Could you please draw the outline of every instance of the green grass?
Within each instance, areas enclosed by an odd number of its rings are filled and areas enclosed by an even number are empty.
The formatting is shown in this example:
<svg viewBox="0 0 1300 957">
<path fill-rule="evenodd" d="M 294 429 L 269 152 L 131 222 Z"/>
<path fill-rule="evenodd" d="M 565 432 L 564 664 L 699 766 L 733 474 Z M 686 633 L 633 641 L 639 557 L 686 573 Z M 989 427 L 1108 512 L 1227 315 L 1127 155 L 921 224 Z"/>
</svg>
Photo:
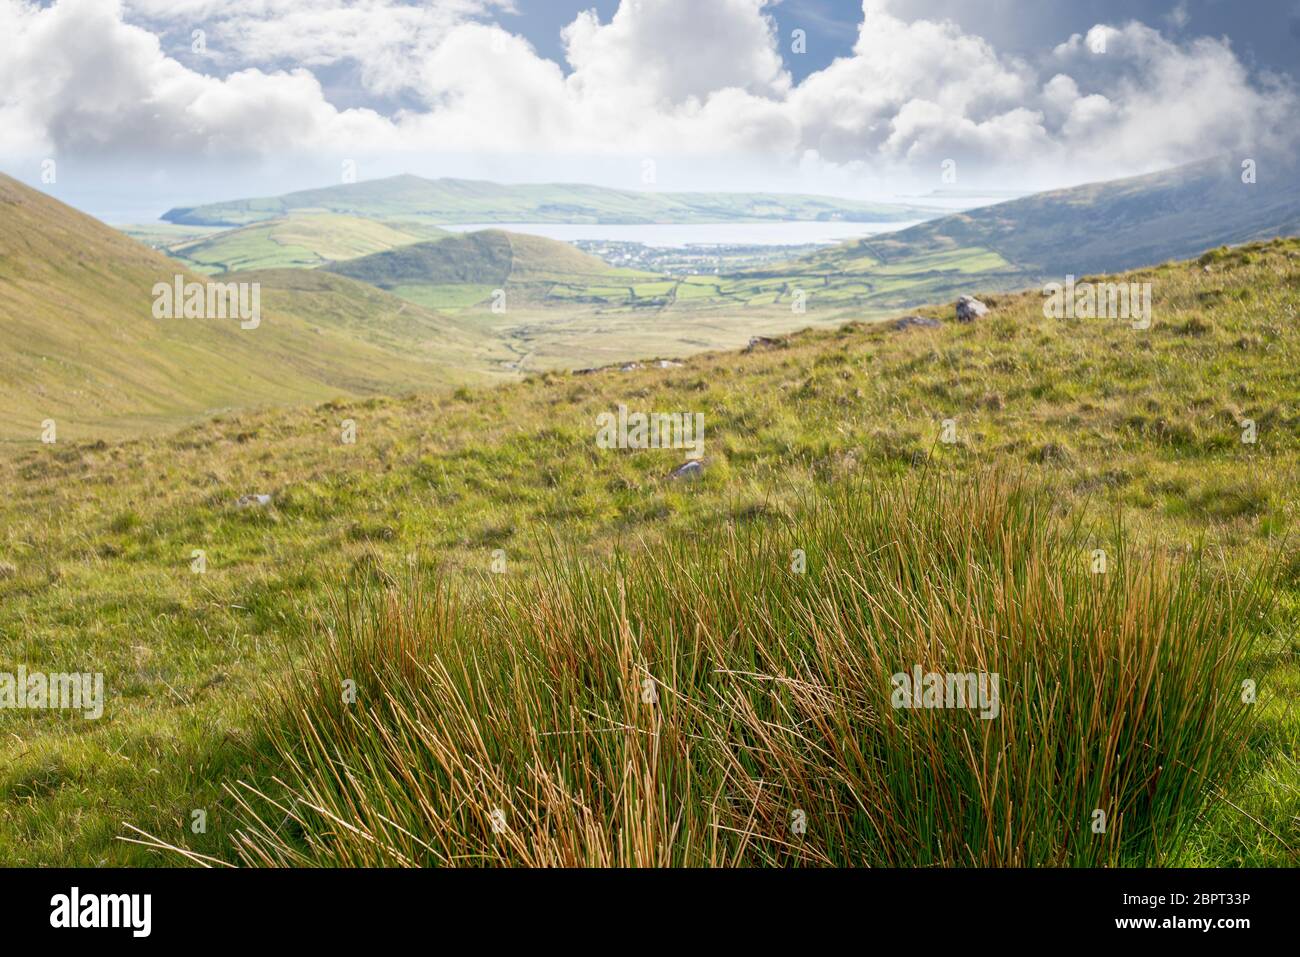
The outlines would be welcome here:
<svg viewBox="0 0 1300 957">
<path fill-rule="evenodd" d="M 806 505 L 777 526 L 747 522 L 704 540 L 695 535 L 594 565 L 586 557 L 558 557 L 536 579 L 512 580 L 477 600 L 418 581 L 366 595 L 331 615 L 330 631 L 319 633 L 267 732 L 284 781 L 273 788 L 231 785 L 242 819 L 237 852 L 244 863 L 343 866 L 496 865 L 559 866 L 935 866 L 1152 865 L 1179 861 L 1199 813 L 1245 751 L 1249 710 L 1240 695 L 1267 580 L 1245 585 L 1217 576 L 1194 555 L 1171 566 L 1163 555 L 1134 555 L 1120 537 L 1105 575 L 1089 571 L 1081 531 L 1055 532 L 1049 503 L 985 473 L 952 486 L 926 479 L 901 485 L 857 484 Z M 891 675 L 923 671 L 994 674 L 1000 689 L 970 710 L 896 709 Z"/>
<path fill-rule="evenodd" d="M 419 285 L 447 287 L 462 284 L 493 287 L 540 283 L 576 277 L 598 278 L 616 271 L 601 260 L 583 253 L 567 243 L 534 236 L 493 229 L 455 235 L 333 264 L 328 270 L 388 289 Z"/>
<path fill-rule="evenodd" d="M 895 480 L 923 466 L 955 482 L 993 467 L 1020 473 L 1028 496 L 1047 495 L 1052 523 L 1031 526 L 1035 535 L 1065 534 L 1053 522 L 1088 513 L 1077 557 L 1113 541 L 1108 519 L 1121 515 L 1134 558 L 1193 549 L 1195 580 L 1236 593 L 1280 557 L 1282 572 L 1273 602 L 1240 666 L 1259 686 L 1240 761 L 1215 761 L 1208 793 L 1174 799 L 1157 783 L 1153 801 L 1180 839 L 1157 851 L 1162 864 L 1295 864 L 1299 814 L 1300 561 L 1289 533 L 1300 505 L 1300 403 L 1294 372 L 1300 362 L 1300 241 L 1286 240 L 1145 270 L 1134 278 L 1154 283 L 1153 327 L 1141 333 L 1120 322 L 1045 320 L 1040 294 L 990 295 L 991 315 L 976 324 L 906 331 L 863 324 L 790 335 L 773 348 L 690 356 L 681 367 L 583 375 L 546 373 L 509 385 L 387 398 L 344 397 L 306 409 L 230 412 L 167 435 L 108 442 L 12 443 L 0 457 L 0 638 L 3 665 L 104 671 L 109 700 L 98 723 L 40 714 L 0 713 L 0 859 L 6 863 L 167 863 L 176 859 L 116 840 L 134 826 L 173 844 L 232 860 L 241 810 L 225 787 L 244 781 L 270 794 L 289 769 L 274 747 L 291 659 L 305 662 L 319 635 L 344 628 L 331 606 L 343 586 L 381 592 L 410 569 L 443 583 L 468 608 L 491 599 L 493 551 L 505 550 L 510 586 L 562 598 L 564 581 L 545 585 L 551 535 L 595 569 L 619 549 L 635 557 L 683 534 L 705 542 L 727 539 L 732 527 L 795 528 L 809 498 L 839 494 L 845 482 Z M 680 457 L 666 451 L 605 451 L 594 446 L 595 416 L 621 403 L 648 410 L 705 411 L 707 470 L 696 483 L 666 477 Z M 1098 860 L 1145 860 L 1153 845 L 1126 824 Z M 990 598 L 986 582 L 934 577 L 934 593 Z M 268 509 L 238 509 L 234 500 L 252 492 L 274 496 Z M 208 833 L 190 833 L 191 811 L 208 810 Z M 937 442 L 945 418 L 957 421 L 956 443 Z M 1246 416 L 1258 423 L 1257 444 L 1239 441 Z M 195 548 L 208 552 L 207 573 L 189 571 Z M 340 442 L 344 419 L 356 422 L 356 445 Z M 958 860 L 956 849 L 932 846 L 932 859 Z M 1196 603 L 1196 589 L 1161 593 Z M 1167 661 L 1170 682 L 1187 676 Z M 924 311 L 950 317 L 951 303 Z"/>
<path fill-rule="evenodd" d="M 152 223 L 120 225 L 115 228 L 135 239 L 156 249 L 164 251 L 169 247 L 184 242 L 192 242 L 199 239 L 228 231 L 228 227 L 208 226 L 193 226 L 173 224 L 159 221 Z"/>
<path fill-rule="evenodd" d="M 164 251 L 196 272 L 217 273 L 244 270 L 289 268 L 313 268 L 329 262 L 354 258 L 439 237 L 446 234 L 434 227 L 399 227 L 362 217 L 323 213 L 293 213 L 288 216 L 168 245 Z"/>
<path fill-rule="evenodd" d="M 394 294 L 417 304 L 443 312 L 453 314 L 473 306 L 482 304 L 490 300 L 494 287 L 489 285 L 479 285 L 467 283 L 455 283 L 438 285 L 401 285 L 393 286 L 390 291 Z"/>
</svg>

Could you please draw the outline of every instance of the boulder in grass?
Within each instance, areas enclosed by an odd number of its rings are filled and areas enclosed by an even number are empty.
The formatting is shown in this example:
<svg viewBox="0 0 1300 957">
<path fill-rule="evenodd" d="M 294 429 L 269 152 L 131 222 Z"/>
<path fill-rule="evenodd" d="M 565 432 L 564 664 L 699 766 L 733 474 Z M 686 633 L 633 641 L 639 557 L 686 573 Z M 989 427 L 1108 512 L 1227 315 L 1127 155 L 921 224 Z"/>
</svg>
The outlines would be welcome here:
<svg viewBox="0 0 1300 957">
<path fill-rule="evenodd" d="M 776 338 L 764 336 L 756 336 L 751 338 L 747 346 L 743 351 L 747 353 L 752 352 L 759 348 L 765 349 L 774 348 L 781 345 L 782 341 Z"/>
<path fill-rule="evenodd" d="M 702 476 L 704 468 L 702 460 L 693 459 L 684 463 L 676 468 L 670 473 L 669 478 L 674 479 L 695 479 Z"/>
<path fill-rule="evenodd" d="M 961 296 L 956 303 L 956 318 L 958 322 L 966 323 L 971 322 L 986 315 L 989 308 L 979 300 L 969 296 Z"/>
<path fill-rule="evenodd" d="M 236 507 L 240 508 L 257 507 L 263 507 L 268 506 L 271 502 L 272 496 L 268 494 L 255 494 L 241 496 L 236 502 Z"/>
<path fill-rule="evenodd" d="M 942 322 L 937 319 L 915 315 L 911 315 L 898 319 L 892 324 L 895 330 L 903 331 L 912 328 L 938 328 L 942 326 Z"/>
</svg>

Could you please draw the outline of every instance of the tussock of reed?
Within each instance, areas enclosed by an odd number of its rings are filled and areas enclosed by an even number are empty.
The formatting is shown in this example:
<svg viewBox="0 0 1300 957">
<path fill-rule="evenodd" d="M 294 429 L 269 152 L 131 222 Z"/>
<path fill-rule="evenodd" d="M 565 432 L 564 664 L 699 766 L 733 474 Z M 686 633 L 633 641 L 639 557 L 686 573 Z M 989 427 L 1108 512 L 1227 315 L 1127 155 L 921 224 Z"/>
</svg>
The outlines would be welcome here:
<svg viewBox="0 0 1300 957">
<path fill-rule="evenodd" d="M 1201 808 L 1242 750 L 1249 711 L 1239 689 L 1261 602 L 1258 586 L 1230 582 L 1197 554 L 1175 560 L 1159 549 L 1137 554 L 1116 531 L 1105 574 L 1093 574 L 1080 528 L 1061 526 L 1043 500 L 1002 475 L 949 482 L 936 478 L 835 491 L 784 522 L 745 527 L 719 538 L 657 544 L 597 567 L 557 552 L 542 578 L 492 583 L 483 596 L 463 597 L 428 582 L 346 597 L 272 719 L 273 744 L 283 771 L 273 789 L 234 788 L 243 818 L 237 853 L 247 864 L 621 866 L 716 865 L 953 866 L 1155 864 L 1178 851 Z M 991 673 L 999 677 L 997 717 L 966 708 L 894 708 L 891 675 L 924 672 Z M 790 570 L 795 548 L 807 553 L 806 574 Z M 356 681 L 357 702 L 343 703 L 344 681 Z"/>
</svg>

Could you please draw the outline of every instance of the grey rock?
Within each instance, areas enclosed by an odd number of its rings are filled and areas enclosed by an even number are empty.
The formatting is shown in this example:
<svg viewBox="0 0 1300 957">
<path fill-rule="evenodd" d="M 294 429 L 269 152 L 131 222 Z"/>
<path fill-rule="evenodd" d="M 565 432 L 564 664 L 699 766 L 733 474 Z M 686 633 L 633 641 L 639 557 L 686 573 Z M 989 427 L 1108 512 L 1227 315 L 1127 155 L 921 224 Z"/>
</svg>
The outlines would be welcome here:
<svg viewBox="0 0 1300 957">
<path fill-rule="evenodd" d="M 987 314 L 989 308 L 977 299 L 967 296 L 963 296 L 958 299 L 956 306 L 956 321 L 965 323 L 970 322 Z"/>
<path fill-rule="evenodd" d="M 937 319 L 915 315 L 910 315 L 899 319 L 893 323 L 893 328 L 900 331 L 906 330 L 910 328 L 937 328 L 942 326 L 942 322 Z"/>
<path fill-rule="evenodd" d="M 695 479 L 701 476 L 704 470 L 703 461 L 694 459 L 686 462 L 676 468 L 670 473 L 669 478 L 676 479 Z"/>
</svg>

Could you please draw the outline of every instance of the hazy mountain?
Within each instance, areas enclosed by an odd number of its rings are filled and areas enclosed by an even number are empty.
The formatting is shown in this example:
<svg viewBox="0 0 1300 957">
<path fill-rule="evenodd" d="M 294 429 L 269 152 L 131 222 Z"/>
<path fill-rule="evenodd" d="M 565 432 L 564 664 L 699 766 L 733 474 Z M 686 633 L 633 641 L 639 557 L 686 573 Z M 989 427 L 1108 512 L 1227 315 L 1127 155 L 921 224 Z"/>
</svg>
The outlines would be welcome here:
<svg viewBox="0 0 1300 957">
<path fill-rule="evenodd" d="M 1260 162 L 1257 183 L 1243 183 L 1241 166 L 1233 159 L 1198 163 L 1152 174 L 1047 192 L 935 219 L 899 232 L 839 246 L 834 256 L 848 260 L 865 250 L 885 264 L 949 250 L 978 248 L 994 251 L 1027 275 L 1046 276 L 1122 270 L 1198 254 L 1210 247 L 1300 233 L 1300 182 L 1295 168 Z"/>
<path fill-rule="evenodd" d="M 793 194 L 660 192 L 621 190 L 581 184 L 501 184 L 485 181 L 444 178 L 432 180 L 412 175 L 401 176 L 294 192 L 282 196 L 238 200 L 169 210 L 162 218 L 176 224 L 240 226 L 303 210 L 332 212 L 387 221 L 418 220 L 433 223 L 549 222 L 558 223 L 697 223 L 788 220 L 907 221 L 938 215 L 938 210 L 922 206 L 872 203 L 831 197 Z"/>
</svg>

